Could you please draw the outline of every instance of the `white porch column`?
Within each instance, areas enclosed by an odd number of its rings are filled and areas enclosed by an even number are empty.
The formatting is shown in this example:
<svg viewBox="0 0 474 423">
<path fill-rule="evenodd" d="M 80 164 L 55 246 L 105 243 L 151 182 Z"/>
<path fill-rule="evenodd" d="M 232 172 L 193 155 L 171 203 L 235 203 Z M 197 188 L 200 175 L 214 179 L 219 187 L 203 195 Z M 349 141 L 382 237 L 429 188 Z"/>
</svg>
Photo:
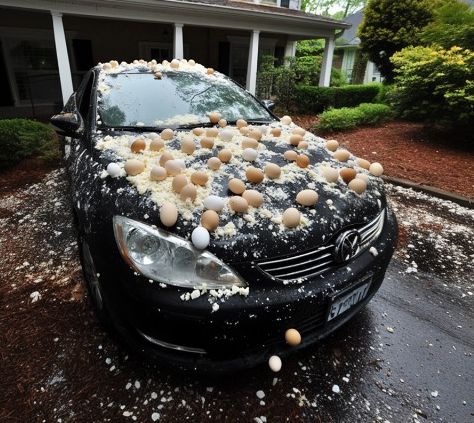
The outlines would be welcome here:
<svg viewBox="0 0 474 423">
<path fill-rule="evenodd" d="M 248 62 L 247 73 L 246 88 L 250 93 L 255 95 L 256 89 L 257 72 L 258 62 L 259 36 L 260 31 L 254 30 L 252 33 L 250 41 L 249 56 Z"/>
<path fill-rule="evenodd" d="M 285 48 L 285 57 L 294 57 L 296 53 L 296 41 L 287 41 Z"/>
<path fill-rule="evenodd" d="M 173 54 L 173 58 L 176 59 L 183 59 L 184 57 L 184 52 L 183 31 L 183 27 L 184 25 L 179 23 L 175 23 L 174 26 L 174 35 Z"/>
<path fill-rule="evenodd" d="M 334 49 L 334 36 L 325 39 L 325 45 L 322 63 L 321 68 L 321 72 L 320 77 L 319 86 L 324 86 L 328 87 L 330 84 L 330 78 L 333 59 Z"/>
<path fill-rule="evenodd" d="M 58 65 L 61 89 L 62 92 L 63 104 L 65 104 L 73 92 L 73 86 L 70 66 L 67 49 L 65 33 L 62 20 L 62 14 L 58 12 L 52 11 L 51 12 L 53 23 L 54 38 L 55 42 Z"/>
</svg>

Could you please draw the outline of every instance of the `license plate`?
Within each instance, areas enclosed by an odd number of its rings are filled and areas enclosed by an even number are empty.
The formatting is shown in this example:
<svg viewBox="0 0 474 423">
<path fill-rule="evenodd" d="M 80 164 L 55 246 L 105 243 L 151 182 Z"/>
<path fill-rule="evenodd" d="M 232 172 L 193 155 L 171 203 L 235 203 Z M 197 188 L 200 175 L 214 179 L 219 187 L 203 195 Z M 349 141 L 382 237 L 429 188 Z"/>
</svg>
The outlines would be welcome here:
<svg viewBox="0 0 474 423">
<path fill-rule="evenodd" d="M 330 321 L 335 318 L 342 314 L 364 299 L 367 295 L 370 288 L 371 282 L 371 276 L 368 276 L 361 281 L 358 286 L 355 287 L 338 294 L 332 298 L 332 301 L 330 305 L 328 314 L 327 321 Z"/>
</svg>

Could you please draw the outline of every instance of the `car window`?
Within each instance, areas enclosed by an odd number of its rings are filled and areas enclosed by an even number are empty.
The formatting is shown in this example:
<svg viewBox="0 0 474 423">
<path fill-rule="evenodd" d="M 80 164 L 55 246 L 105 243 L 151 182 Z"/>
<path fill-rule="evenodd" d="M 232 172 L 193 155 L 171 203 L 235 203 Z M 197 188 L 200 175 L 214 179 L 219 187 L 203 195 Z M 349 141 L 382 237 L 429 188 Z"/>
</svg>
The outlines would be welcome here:
<svg viewBox="0 0 474 423">
<path fill-rule="evenodd" d="M 176 127 L 209 122 L 208 113 L 216 111 L 229 122 L 242 118 L 248 120 L 272 121 L 276 119 L 252 96 L 241 87 L 228 79 L 223 77 L 213 78 L 195 73 L 185 72 L 167 72 L 159 79 L 150 73 L 137 73 L 107 74 L 99 85 L 99 112 L 103 126 L 118 128 L 122 126 L 171 127 Z"/>
</svg>

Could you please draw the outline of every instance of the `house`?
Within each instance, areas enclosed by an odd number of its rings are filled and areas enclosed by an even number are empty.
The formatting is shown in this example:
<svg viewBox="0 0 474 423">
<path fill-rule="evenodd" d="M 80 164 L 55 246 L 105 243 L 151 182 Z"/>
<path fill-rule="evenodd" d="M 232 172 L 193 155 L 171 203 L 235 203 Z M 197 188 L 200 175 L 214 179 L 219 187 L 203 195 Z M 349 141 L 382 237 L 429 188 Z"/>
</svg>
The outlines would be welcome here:
<svg viewBox="0 0 474 423">
<path fill-rule="evenodd" d="M 60 109 L 88 69 L 101 61 L 115 60 L 131 62 L 135 59 L 158 60 L 177 58 L 190 58 L 229 75 L 244 85 L 250 92 L 255 93 L 258 58 L 263 55 L 285 56 L 294 55 L 296 40 L 322 38 L 326 45 L 319 85 L 328 86 L 336 32 L 349 27 L 347 23 L 299 11 L 301 0 L 77 0 L 0 0 L 0 37 L 1 45 L 0 68 L 0 118 L 47 116 Z"/>
</svg>

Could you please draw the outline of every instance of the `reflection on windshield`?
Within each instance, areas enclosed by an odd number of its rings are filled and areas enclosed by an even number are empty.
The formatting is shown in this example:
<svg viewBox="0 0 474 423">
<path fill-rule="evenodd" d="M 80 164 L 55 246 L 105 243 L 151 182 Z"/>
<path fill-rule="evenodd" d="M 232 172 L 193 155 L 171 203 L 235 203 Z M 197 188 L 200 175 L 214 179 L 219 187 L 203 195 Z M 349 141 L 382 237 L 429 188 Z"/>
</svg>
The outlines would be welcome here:
<svg viewBox="0 0 474 423">
<path fill-rule="evenodd" d="M 99 112 L 103 125 L 110 127 L 135 126 L 175 127 L 209 122 L 208 113 L 215 111 L 219 112 L 223 118 L 229 121 L 234 121 L 241 118 L 251 120 L 257 117 L 261 120 L 270 121 L 274 119 L 268 111 L 243 89 L 229 80 L 221 78 L 217 80 L 204 75 L 180 72 L 164 73 L 161 79 L 156 79 L 152 73 L 120 74 L 112 74 L 106 75 L 104 83 L 99 86 Z"/>
</svg>

